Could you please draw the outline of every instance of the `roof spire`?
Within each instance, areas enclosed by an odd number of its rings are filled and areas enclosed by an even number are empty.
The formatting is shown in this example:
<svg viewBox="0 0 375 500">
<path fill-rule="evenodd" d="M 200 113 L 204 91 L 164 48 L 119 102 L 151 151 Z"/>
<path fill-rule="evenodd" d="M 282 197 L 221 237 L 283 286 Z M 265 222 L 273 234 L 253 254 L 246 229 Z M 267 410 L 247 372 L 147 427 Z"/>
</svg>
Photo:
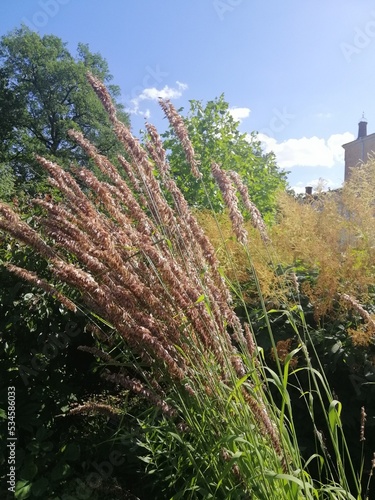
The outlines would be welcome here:
<svg viewBox="0 0 375 500">
<path fill-rule="evenodd" d="M 362 117 L 358 125 L 358 139 L 361 138 L 366 137 L 367 135 L 367 119 L 365 118 L 364 111 L 362 114 Z"/>
</svg>

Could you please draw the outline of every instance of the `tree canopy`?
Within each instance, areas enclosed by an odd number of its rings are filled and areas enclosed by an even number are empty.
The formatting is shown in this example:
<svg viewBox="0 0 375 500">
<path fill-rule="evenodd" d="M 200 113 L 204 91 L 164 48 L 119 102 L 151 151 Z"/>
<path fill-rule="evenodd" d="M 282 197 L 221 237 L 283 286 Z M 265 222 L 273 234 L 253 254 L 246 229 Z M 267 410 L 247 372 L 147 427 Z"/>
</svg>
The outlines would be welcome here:
<svg viewBox="0 0 375 500">
<path fill-rule="evenodd" d="M 223 169 L 236 171 L 242 178 L 248 187 L 250 196 L 264 216 L 272 214 L 275 206 L 275 197 L 277 190 L 286 188 L 286 172 L 279 170 L 273 153 L 266 154 L 262 151 L 261 144 L 255 134 L 244 134 L 239 131 L 239 122 L 235 121 L 229 109 L 229 105 L 222 96 L 211 101 L 204 106 L 201 101 L 191 100 L 189 113 L 184 120 L 193 146 L 200 162 L 200 170 L 203 175 L 203 183 L 192 176 L 182 148 L 171 126 L 163 135 L 170 165 L 173 173 L 185 196 L 191 205 L 203 208 L 212 207 L 216 210 L 220 210 L 223 206 L 221 199 L 217 192 L 217 187 L 210 173 L 212 162 L 218 163 Z"/>
<path fill-rule="evenodd" d="M 112 80 L 106 60 L 100 55 L 90 52 L 88 45 L 78 43 L 77 54 L 74 58 L 64 42 L 54 35 L 41 36 L 23 26 L 0 39 L 0 106 L 2 110 L 2 119 L 0 125 L 0 163 L 11 167 L 18 185 L 37 180 L 42 173 L 34 158 L 35 153 L 48 157 L 56 157 L 64 163 L 82 160 L 82 152 L 69 139 L 66 132 L 71 128 L 79 128 L 96 146 L 103 153 L 110 155 L 118 150 L 119 144 L 113 133 L 101 104 L 86 79 L 86 74 L 89 70 L 107 84 L 122 121 L 128 122 L 128 118 L 121 104 L 115 100 L 120 96 L 119 87 L 107 83 Z"/>
</svg>

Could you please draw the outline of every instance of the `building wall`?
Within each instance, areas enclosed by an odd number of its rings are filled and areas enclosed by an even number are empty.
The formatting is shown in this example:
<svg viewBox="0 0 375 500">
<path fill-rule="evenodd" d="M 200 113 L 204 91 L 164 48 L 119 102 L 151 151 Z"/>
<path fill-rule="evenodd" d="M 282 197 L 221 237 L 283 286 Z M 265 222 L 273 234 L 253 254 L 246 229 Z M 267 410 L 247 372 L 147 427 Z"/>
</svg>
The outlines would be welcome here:
<svg viewBox="0 0 375 500">
<path fill-rule="evenodd" d="M 361 137 L 356 140 L 351 142 L 344 145 L 343 146 L 345 150 L 345 181 L 349 179 L 350 175 L 350 169 L 358 164 L 358 163 L 367 161 L 370 153 L 375 154 L 375 133 L 362 137 Z"/>
</svg>

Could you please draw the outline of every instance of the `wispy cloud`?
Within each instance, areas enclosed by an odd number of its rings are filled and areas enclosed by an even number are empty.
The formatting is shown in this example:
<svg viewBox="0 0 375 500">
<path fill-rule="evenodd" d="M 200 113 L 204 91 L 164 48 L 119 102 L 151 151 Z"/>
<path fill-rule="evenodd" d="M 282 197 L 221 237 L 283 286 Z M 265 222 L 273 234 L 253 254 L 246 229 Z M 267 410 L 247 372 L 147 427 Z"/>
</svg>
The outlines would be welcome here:
<svg viewBox="0 0 375 500">
<path fill-rule="evenodd" d="M 167 85 L 159 89 L 155 87 L 146 88 L 137 96 L 131 100 L 131 106 L 126 110 L 132 114 L 141 114 L 145 115 L 150 116 L 150 110 L 140 111 L 140 103 L 144 101 L 156 101 L 160 98 L 165 99 L 176 99 L 182 96 L 183 92 L 188 88 L 188 84 L 176 81 L 176 87 L 171 87 Z"/>
<path fill-rule="evenodd" d="M 333 134 L 327 139 L 321 138 L 314 136 L 309 138 L 303 137 L 298 139 L 292 138 L 282 142 L 279 142 L 275 139 L 264 134 L 259 134 L 257 138 L 262 142 L 265 152 L 274 152 L 276 156 L 279 167 L 286 169 L 297 167 L 318 167 L 333 168 L 335 164 L 344 162 L 344 151 L 342 145 L 355 139 L 354 135 L 349 132 L 341 134 Z"/>
<path fill-rule="evenodd" d="M 233 107 L 228 109 L 229 112 L 232 116 L 235 121 L 240 121 L 240 123 L 243 119 L 248 118 L 251 112 L 250 108 L 244 107 Z"/>
<path fill-rule="evenodd" d="M 329 119 L 333 117 L 333 114 L 329 112 L 317 112 L 319 113 L 315 113 L 313 116 L 320 119 Z"/>
</svg>

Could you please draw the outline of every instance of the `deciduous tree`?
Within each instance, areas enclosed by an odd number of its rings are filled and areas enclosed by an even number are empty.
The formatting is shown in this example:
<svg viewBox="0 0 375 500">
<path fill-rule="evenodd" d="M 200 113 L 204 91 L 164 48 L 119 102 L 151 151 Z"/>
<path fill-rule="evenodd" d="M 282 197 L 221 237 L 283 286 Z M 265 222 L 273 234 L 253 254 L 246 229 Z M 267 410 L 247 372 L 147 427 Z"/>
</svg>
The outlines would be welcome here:
<svg viewBox="0 0 375 500">
<path fill-rule="evenodd" d="M 229 105 L 222 96 L 211 101 L 204 106 L 201 101 L 190 100 L 190 111 L 184 120 L 188 130 L 190 139 L 200 162 L 200 170 L 203 175 L 203 182 L 190 175 L 190 168 L 175 132 L 171 127 L 163 134 L 170 164 L 175 177 L 190 204 L 194 206 L 207 208 L 212 207 L 216 210 L 220 210 L 223 205 L 217 191 L 217 187 L 211 175 L 211 166 L 212 162 L 218 163 L 224 170 L 233 170 L 239 174 L 247 185 L 252 200 L 257 206 L 265 217 L 272 215 L 275 207 L 277 190 L 286 188 L 286 172 L 282 171 L 277 167 L 274 154 L 266 154 L 262 151 L 261 144 L 255 134 L 244 134 L 239 131 L 239 123 L 235 120 L 230 112 Z"/>
<path fill-rule="evenodd" d="M 110 156 L 119 149 L 119 144 L 110 128 L 108 119 L 100 103 L 86 79 L 86 74 L 89 70 L 107 84 L 112 79 L 105 59 L 99 54 L 92 53 L 87 45 L 79 43 L 76 56 L 71 55 L 65 43 L 59 38 L 53 35 L 40 36 L 23 26 L 0 39 L 0 104 L 2 112 L 2 119 L 0 125 L 0 162 L 10 166 L 17 178 L 17 184 L 24 186 L 28 180 L 35 189 L 35 181 L 39 180 L 42 173 L 34 158 L 35 153 L 58 158 L 64 165 L 73 160 L 82 161 L 82 154 L 66 135 L 69 128 L 78 128 L 93 141 L 100 151 Z M 109 86 L 112 97 L 123 121 L 128 119 L 117 99 L 120 93 L 117 86 Z"/>
</svg>

